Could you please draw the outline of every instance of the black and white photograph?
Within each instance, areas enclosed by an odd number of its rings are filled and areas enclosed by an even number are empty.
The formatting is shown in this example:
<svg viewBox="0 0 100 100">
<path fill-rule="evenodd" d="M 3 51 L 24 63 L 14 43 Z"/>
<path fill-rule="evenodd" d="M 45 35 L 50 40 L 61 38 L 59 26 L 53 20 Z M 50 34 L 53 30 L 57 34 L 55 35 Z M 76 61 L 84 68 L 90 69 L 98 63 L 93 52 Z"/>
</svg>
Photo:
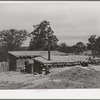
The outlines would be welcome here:
<svg viewBox="0 0 100 100">
<path fill-rule="evenodd" d="M 37 2 L 39 3 L 33 2 L 0 2 L 0 90 L 8 90 L 23 89 L 27 90 L 42 89 L 100 89 L 100 2 L 77 2 L 73 1 L 69 2 L 70 1 L 62 2 Z"/>
</svg>

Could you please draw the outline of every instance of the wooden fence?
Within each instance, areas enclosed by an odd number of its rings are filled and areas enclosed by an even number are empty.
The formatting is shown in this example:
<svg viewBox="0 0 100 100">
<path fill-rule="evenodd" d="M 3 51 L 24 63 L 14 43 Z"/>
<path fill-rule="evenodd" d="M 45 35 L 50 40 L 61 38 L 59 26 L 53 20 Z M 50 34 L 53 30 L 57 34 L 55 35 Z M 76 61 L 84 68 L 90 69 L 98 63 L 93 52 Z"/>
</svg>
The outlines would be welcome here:
<svg viewBox="0 0 100 100">
<path fill-rule="evenodd" d="M 9 64 L 10 63 L 6 62 L 2 61 L 4 62 L 0 62 L 0 72 L 7 72 L 9 69 Z"/>
</svg>

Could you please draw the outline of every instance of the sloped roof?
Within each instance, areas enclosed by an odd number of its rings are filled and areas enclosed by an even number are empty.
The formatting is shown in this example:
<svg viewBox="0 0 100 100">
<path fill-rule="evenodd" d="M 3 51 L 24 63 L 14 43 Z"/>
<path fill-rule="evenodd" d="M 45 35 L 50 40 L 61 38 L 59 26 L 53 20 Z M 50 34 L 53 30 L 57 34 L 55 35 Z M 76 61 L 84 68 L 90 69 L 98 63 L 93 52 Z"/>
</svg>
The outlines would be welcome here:
<svg viewBox="0 0 100 100">
<path fill-rule="evenodd" d="M 52 54 L 51 59 L 52 60 L 48 61 L 47 57 L 38 57 L 34 58 L 35 60 L 40 62 L 43 63 L 54 63 L 67 62 L 77 62 L 86 60 L 86 59 L 90 57 L 86 56 L 79 56 L 75 55 L 67 56 L 53 55 Z"/>
<path fill-rule="evenodd" d="M 32 57 L 37 56 L 46 56 L 48 53 L 48 51 L 9 51 L 8 53 L 16 57 L 23 57 L 28 56 Z M 51 51 L 51 55 L 65 55 L 67 54 L 62 52 L 56 51 Z"/>
</svg>

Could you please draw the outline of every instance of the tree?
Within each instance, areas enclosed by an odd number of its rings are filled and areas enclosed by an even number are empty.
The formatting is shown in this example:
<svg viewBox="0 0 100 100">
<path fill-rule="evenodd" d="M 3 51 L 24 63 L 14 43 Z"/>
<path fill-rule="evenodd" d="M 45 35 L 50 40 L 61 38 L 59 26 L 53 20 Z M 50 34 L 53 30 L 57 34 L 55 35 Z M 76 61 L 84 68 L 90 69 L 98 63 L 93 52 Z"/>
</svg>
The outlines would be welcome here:
<svg viewBox="0 0 100 100">
<path fill-rule="evenodd" d="M 94 47 L 96 55 L 98 53 L 100 56 L 100 38 L 99 36 L 96 40 Z"/>
<path fill-rule="evenodd" d="M 59 46 L 59 51 L 64 52 L 66 53 L 67 47 L 66 43 L 61 43 Z"/>
<path fill-rule="evenodd" d="M 7 50 L 4 43 L 1 41 L 0 44 L 0 62 L 3 61 L 7 60 Z"/>
<path fill-rule="evenodd" d="M 78 54 L 83 52 L 84 50 L 85 52 L 86 47 L 84 43 L 80 42 L 77 42 L 79 43 L 75 43 L 77 44 L 72 46 L 67 46 L 66 43 L 61 43 L 59 46 L 59 51 L 67 53 L 73 53 Z"/>
<path fill-rule="evenodd" d="M 5 59 L 7 59 L 7 55 L 6 57 L 8 51 L 20 50 L 20 47 L 27 38 L 28 35 L 26 30 L 19 30 L 11 29 L 9 30 L 4 30 L 0 32 L 0 39 L 1 47 L 0 45 L 1 50 L 0 48 L 0 53 L 3 54 L 4 52 L 4 55 L 0 55 L 2 59 L 3 56 L 3 59 L 5 55 Z"/>
<path fill-rule="evenodd" d="M 81 53 L 86 50 L 86 47 L 84 43 L 83 42 L 80 42 L 76 43 L 76 46 L 78 50 L 77 52 Z"/>
<path fill-rule="evenodd" d="M 96 39 L 96 35 L 94 35 L 90 36 L 90 38 L 88 40 L 90 44 L 88 45 L 91 46 L 92 54 L 94 58 L 95 56 L 95 47 Z"/>
<path fill-rule="evenodd" d="M 82 42 L 77 42 L 76 44 L 72 46 L 72 49 L 73 53 L 78 54 L 82 53 L 81 54 L 86 50 L 86 45 Z"/>
<path fill-rule="evenodd" d="M 87 43 L 87 50 L 92 50 L 92 47 L 90 43 Z"/>
<path fill-rule="evenodd" d="M 48 50 L 48 41 L 50 45 L 50 49 L 52 50 L 55 50 L 57 46 L 58 39 L 57 38 L 53 33 L 54 33 L 51 27 L 50 28 L 50 23 L 47 21 L 42 21 L 41 23 L 37 25 L 33 25 L 34 29 L 33 32 L 30 33 L 32 37 L 30 42 L 29 49 L 30 50 Z"/>
</svg>

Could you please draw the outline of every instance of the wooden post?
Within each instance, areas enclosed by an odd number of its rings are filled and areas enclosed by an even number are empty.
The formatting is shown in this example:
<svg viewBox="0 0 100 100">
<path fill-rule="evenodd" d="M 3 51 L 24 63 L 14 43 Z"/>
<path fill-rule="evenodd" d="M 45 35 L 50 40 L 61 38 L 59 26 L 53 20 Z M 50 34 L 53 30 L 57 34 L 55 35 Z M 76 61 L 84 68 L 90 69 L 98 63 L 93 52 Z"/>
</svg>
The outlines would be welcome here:
<svg viewBox="0 0 100 100">
<path fill-rule="evenodd" d="M 32 64 L 31 68 L 31 72 L 33 75 L 34 69 L 34 64 Z"/>
<path fill-rule="evenodd" d="M 45 75 L 49 74 L 48 73 L 48 65 L 46 65 L 45 68 Z"/>
<path fill-rule="evenodd" d="M 50 37 L 48 37 L 48 60 L 50 61 L 51 60 L 50 53 Z"/>
</svg>

